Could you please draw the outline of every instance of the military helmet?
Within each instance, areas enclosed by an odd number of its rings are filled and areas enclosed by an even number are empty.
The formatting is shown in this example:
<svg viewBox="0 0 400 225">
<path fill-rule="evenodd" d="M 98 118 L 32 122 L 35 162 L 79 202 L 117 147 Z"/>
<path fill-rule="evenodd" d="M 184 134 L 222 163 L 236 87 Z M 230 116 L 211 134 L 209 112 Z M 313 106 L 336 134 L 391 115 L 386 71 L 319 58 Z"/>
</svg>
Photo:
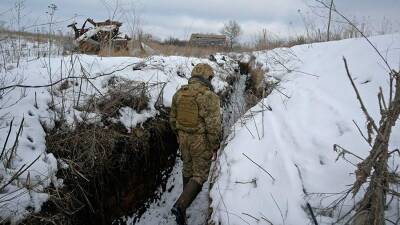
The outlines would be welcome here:
<svg viewBox="0 0 400 225">
<path fill-rule="evenodd" d="M 206 79 L 210 79 L 214 76 L 214 72 L 211 66 L 207 64 L 203 63 L 199 63 L 201 64 L 197 64 L 193 69 L 191 75 L 192 77 L 197 76 L 198 76 L 202 77 Z"/>
</svg>

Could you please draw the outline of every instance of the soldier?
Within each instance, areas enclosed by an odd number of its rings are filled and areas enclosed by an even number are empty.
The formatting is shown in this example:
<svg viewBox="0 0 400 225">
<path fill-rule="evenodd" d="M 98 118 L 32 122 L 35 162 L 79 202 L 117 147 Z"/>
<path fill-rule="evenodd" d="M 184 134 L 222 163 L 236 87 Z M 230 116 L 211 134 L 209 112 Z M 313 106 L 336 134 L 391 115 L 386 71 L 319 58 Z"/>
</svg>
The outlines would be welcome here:
<svg viewBox="0 0 400 225">
<path fill-rule="evenodd" d="M 210 169 L 211 161 L 215 159 L 220 144 L 221 126 L 220 103 L 219 97 L 213 91 L 211 80 L 214 75 L 213 69 L 207 64 L 200 64 L 194 66 L 189 82 L 176 92 L 173 98 L 170 116 L 170 124 L 172 128 L 177 135 L 183 161 L 183 191 L 179 198 L 174 205 L 171 211 L 175 215 L 178 225 L 186 225 L 186 210 L 201 190 L 203 184 L 208 178 L 208 174 Z"/>
</svg>

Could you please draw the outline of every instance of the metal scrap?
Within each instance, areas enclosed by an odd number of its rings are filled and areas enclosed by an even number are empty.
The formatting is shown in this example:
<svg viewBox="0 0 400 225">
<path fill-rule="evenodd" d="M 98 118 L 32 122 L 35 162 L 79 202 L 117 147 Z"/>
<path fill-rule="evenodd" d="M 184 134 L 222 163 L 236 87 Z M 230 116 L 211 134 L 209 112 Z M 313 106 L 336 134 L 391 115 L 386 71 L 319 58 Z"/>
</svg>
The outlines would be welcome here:
<svg viewBox="0 0 400 225">
<path fill-rule="evenodd" d="M 92 19 L 88 18 L 83 24 L 80 29 L 76 27 L 77 23 L 73 23 L 67 26 L 72 28 L 74 32 L 75 36 L 74 44 L 80 52 L 89 53 L 93 53 L 98 54 L 101 50 L 122 51 L 128 51 L 128 41 L 131 39 L 126 35 L 122 38 L 119 29 L 122 25 L 122 23 L 117 21 L 108 20 L 101 22 L 96 22 Z M 88 23 L 91 24 L 87 26 Z"/>
</svg>

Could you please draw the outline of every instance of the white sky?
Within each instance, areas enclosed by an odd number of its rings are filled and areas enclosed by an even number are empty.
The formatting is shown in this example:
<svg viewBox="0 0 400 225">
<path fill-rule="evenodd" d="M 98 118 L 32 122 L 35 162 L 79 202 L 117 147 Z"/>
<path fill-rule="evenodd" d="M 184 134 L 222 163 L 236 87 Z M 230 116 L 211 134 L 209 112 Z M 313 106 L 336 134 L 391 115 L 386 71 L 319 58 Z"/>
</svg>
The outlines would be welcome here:
<svg viewBox="0 0 400 225">
<path fill-rule="evenodd" d="M 64 26 L 75 20 L 80 23 L 85 19 L 90 17 L 96 20 L 104 20 L 112 16 L 114 10 L 117 5 L 116 19 L 124 22 L 123 28 L 127 33 L 133 21 L 133 14 L 139 19 L 141 28 L 146 32 L 161 38 L 166 38 L 171 36 L 183 39 L 188 38 L 191 33 L 201 32 L 208 33 L 218 33 L 224 23 L 230 20 L 237 20 L 243 29 L 242 40 L 250 40 L 263 29 L 267 30 L 282 36 L 294 35 L 304 32 L 304 25 L 300 14 L 306 15 L 312 20 L 325 21 L 312 14 L 309 4 L 315 4 L 314 0 L 205 0 L 199 1 L 177 0 L 75 0 L 25 0 L 24 4 L 22 24 L 26 26 L 48 22 L 47 7 L 51 2 L 58 6 L 55 16 L 55 21 L 69 20 L 63 23 L 58 24 L 56 29 L 64 31 L 69 30 Z M 381 24 L 384 17 L 390 19 L 393 30 L 398 32 L 400 25 L 400 0 L 335 0 L 336 7 L 350 18 L 356 17 L 358 20 L 367 21 L 376 31 Z M 16 15 L 15 10 L 11 10 L 17 0 L 0 0 L 0 20 L 5 21 L 7 26 L 15 28 Z"/>
</svg>

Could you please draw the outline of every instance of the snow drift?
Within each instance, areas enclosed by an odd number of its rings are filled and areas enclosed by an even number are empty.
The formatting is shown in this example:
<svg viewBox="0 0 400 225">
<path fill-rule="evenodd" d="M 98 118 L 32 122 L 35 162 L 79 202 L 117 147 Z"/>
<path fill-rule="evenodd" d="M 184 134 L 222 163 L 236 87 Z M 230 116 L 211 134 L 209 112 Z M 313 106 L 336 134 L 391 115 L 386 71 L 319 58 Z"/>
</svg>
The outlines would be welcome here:
<svg viewBox="0 0 400 225">
<path fill-rule="evenodd" d="M 370 45 L 362 38 L 298 46 L 288 49 L 281 49 L 256 53 L 257 62 L 270 71 L 269 75 L 281 80 L 279 87 L 269 96 L 247 112 L 243 119 L 238 121 L 231 131 L 227 146 L 220 154 L 216 167 L 215 178 L 211 192 L 213 213 L 210 220 L 216 224 L 229 225 L 258 224 L 284 224 L 288 225 L 303 224 L 312 224 L 305 203 L 310 203 L 318 214 L 319 224 L 328 224 L 341 216 L 354 205 L 354 201 L 344 203 L 342 208 L 326 212 L 319 210 L 327 207 L 338 195 L 334 194 L 345 190 L 355 181 L 355 166 L 341 158 L 337 161 L 338 155 L 333 150 L 332 145 L 338 144 L 364 158 L 368 155 L 370 148 L 360 135 L 353 120 L 365 131 L 365 118 L 346 74 L 342 58 L 346 57 L 355 82 L 358 87 L 368 109 L 375 119 L 379 118 L 379 107 L 377 95 L 380 85 L 384 90 L 388 89 L 389 77 L 383 63 Z M 392 67 L 398 68 L 400 55 L 400 34 L 372 37 L 371 40 L 386 57 Z M 400 127 L 397 123 L 391 137 L 390 150 L 400 147 Z M 386 216 L 397 219 L 400 215 L 390 206 Z M 353 163 L 358 163 L 359 159 L 346 154 L 346 159 Z M 391 164 L 394 169 L 400 162 L 392 160 Z"/>
</svg>

